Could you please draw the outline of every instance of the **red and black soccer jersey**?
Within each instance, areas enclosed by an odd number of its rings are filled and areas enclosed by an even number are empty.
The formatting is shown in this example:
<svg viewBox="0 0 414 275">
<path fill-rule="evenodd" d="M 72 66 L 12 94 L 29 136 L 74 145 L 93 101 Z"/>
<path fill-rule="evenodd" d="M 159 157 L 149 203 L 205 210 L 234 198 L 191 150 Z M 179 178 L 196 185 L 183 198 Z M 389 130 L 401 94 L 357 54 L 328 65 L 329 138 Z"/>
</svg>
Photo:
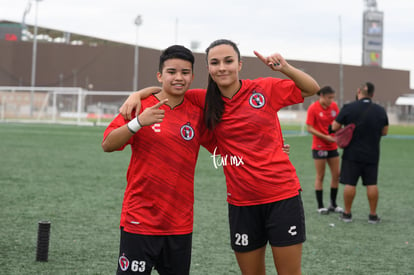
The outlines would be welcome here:
<svg viewBox="0 0 414 275">
<path fill-rule="evenodd" d="M 184 99 L 183 103 L 173 109 L 166 105 L 160 107 L 165 110 L 165 117 L 161 123 L 143 127 L 119 150 L 123 150 L 128 143 L 133 151 L 127 173 L 127 186 L 125 191 L 121 217 L 121 225 L 126 232 L 149 235 L 171 235 L 191 233 L 193 228 L 193 204 L 194 200 L 193 191 L 194 172 L 200 145 L 200 129 L 202 125 L 202 109 L 188 100 Z M 114 129 L 124 125 L 128 122 L 119 114 L 110 124 L 104 132 L 104 139 Z M 142 110 L 159 102 L 155 95 L 142 100 Z"/>
<path fill-rule="evenodd" d="M 230 99 L 223 97 L 225 104 L 225 110 L 221 121 L 214 130 L 214 135 L 220 154 L 214 157 L 214 168 L 223 167 L 226 178 L 227 188 L 227 199 L 229 203 L 238 206 L 262 204 L 285 199 L 298 195 L 300 188 L 300 184 L 294 167 L 291 163 L 287 154 L 282 151 L 283 139 L 277 113 L 282 107 L 303 102 L 301 92 L 295 85 L 293 81 L 273 78 L 263 78 L 254 80 L 242 80 L 242 88 Z M 204 106 L 203 102 L 198 104 Z"/>
<path fill-rule="evenodd" d="M 339 113 L 339 109 L 336 103 L 332 102 L 325 110 L 318 100 L 308 107 L 306 124 L 312 126 L 316 130 L 324 134 L 328 135 L 328 128 L 332 123 Z M 312 150 L 337 150 L 337 144 L 333 142 L 329 142 L 323 139 L 313 135 Z M 332 136 L 335 134 L 331 134 Z"/>
<path fill-rule="evenodd" d="M 210 153 L 213 153 L 217 146 L 215 138 L 212 131 L 207 130 L 207 129 L 204 122 L 204 116 L 203 118 L 204 113 L 202 113 L 202 117 L 200 119 L 202 120 L 201 133 L 200 145 L 201 145 L 207 149 Z M 203 110 L 205 103 L 206 90 L 204 89 L 189 89 L 185 94 L 185 98 L 192 102 L 195 105 L 199 107 L 199 108 Z"/>
</svg>

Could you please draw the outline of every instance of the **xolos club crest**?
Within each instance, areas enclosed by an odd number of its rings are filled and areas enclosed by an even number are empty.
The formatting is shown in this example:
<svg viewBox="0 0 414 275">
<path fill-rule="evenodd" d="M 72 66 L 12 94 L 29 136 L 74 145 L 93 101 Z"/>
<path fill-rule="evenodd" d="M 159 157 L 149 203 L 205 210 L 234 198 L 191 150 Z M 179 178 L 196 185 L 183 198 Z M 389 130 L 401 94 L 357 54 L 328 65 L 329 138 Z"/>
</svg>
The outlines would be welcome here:
<svg viewBox="0 0 414 275">
<path fill-rule="evenodd" d="M 189 122 L 181 127 L 180 131 L 182 138 L 188 141 L 193 139 L 195 134 L 194 130 L 191 126 Z"/>
<path fill-rule="evenodd" d="M 126 258 L 124 254 L 123 255 L 119 257 L 119 265 L 122 271 L 127 271 L 129 266 L 129 261 L 127 257 Z"/>
<path fill-rule="evenodd" d="M 265 104 L 265 98 L 263 94 L 255 91 L 253 91 L 253 92 L 249 99 L 249 102 L 252 107 L 257 109 L 262 108 Z"/>
</svg>

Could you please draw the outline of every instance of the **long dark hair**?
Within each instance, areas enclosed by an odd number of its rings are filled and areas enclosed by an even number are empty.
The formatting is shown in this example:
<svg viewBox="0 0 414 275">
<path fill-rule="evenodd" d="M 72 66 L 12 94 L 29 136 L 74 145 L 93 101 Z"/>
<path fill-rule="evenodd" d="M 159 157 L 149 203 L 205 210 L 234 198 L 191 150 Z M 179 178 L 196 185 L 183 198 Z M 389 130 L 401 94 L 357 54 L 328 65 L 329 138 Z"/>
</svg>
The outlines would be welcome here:
<svg viewBox="0 0 414 275">
<path fill-rule="evenodd" d="M 211 130 L 221 121 L 222 116 L 224 112 L 224 102 L 221 96 L 221 93 L 218 87 L 216 82 L 212 78 L 209 73 L 208 79 L 208 83 L 205 101 L 204 114 L 204 118 L 207 128 Z M 240 63 L 240 52 L 236 44 L 230 40 L 224 39 L 220 39 L 211 43 L 206 50 L 206 59 L 208 65 L 208 56 L 210 49 L 220 45 L 229 45 L 234 49 L 238 56 L 238 60 Z"/>
</svg>

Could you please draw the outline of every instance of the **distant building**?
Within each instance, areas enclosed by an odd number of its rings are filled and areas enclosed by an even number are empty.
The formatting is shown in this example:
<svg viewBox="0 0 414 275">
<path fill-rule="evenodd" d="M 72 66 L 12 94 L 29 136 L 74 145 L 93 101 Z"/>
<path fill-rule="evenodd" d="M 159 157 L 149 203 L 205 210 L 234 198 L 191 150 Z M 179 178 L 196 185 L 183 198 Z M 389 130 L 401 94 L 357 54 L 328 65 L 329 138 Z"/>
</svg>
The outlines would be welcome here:
<svg viewBox="0 0 414 275">
<path fill-rule="evenodd" d="M 88 90 L 101 91 L 131 91 L 133 86 L 134 62 L 134 49 L 135 45 L 122 43 L 51 29 L 38 27 L 36 86 L 51 87 L 81 87 Z M 32 54 L 33 25 L 22 26 L 19 22 L 0 21 L 0 86 L 30 86 Z M 410 73 L 406 70 L 399 70 L 387 69 L 376 66 L 359 66 L 343 65 L 343 103 L 355 100 L 356 89 L 365 81 L 373 82 L 376 86 L 375 101 L 386 107 L 393 106 L 399 95 L 409 93 Z M 339 74 L 340 64 L 288 60 L 288 62 L 313 76 L 321 86 L 330 85 L 337 93 L 339 99 L 340 85 Z M 138 89 L 159 84 L 156 79 L 160 50 L 140 47 L 139 52 Z M 284 78 L 282 74 L 271 71 L 255 57 L 243 57 L 244 66 L 241 74 L 241 78 L 253 78 L 271 76 Z M 195 79 L 191 87 L 198 88 L 206 87 L 207 81 L 207 73 L 204 54 L 195 52 Z M 305 99 L 304 108 L 317 99 L 316 96 Z"/>
</svg>

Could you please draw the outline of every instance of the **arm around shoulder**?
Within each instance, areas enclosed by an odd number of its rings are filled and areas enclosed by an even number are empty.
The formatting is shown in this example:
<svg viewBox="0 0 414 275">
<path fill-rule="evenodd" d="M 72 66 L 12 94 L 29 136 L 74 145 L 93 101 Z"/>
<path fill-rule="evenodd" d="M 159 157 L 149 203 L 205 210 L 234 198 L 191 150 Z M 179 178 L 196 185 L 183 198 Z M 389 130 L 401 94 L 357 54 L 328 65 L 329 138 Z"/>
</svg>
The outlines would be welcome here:
<svg viewBox="0 0 414 275">
<path fill-rule="evenodd" d="M 160 87 L 152 86 L 154 87 L 150 87 L 144 88 L 131 94 L 119 109 L 120 114 L 126 119 L 130 120 L 133 116 L 132 117 L 132 113 L 134 109 L 136 110 L 136 114 L 134 115 L 138 115 L 141 105 L 141 99 L 147 98 L 149 96 L 154 93 L 158 93 L 161 89 Z"/>
</svg>

